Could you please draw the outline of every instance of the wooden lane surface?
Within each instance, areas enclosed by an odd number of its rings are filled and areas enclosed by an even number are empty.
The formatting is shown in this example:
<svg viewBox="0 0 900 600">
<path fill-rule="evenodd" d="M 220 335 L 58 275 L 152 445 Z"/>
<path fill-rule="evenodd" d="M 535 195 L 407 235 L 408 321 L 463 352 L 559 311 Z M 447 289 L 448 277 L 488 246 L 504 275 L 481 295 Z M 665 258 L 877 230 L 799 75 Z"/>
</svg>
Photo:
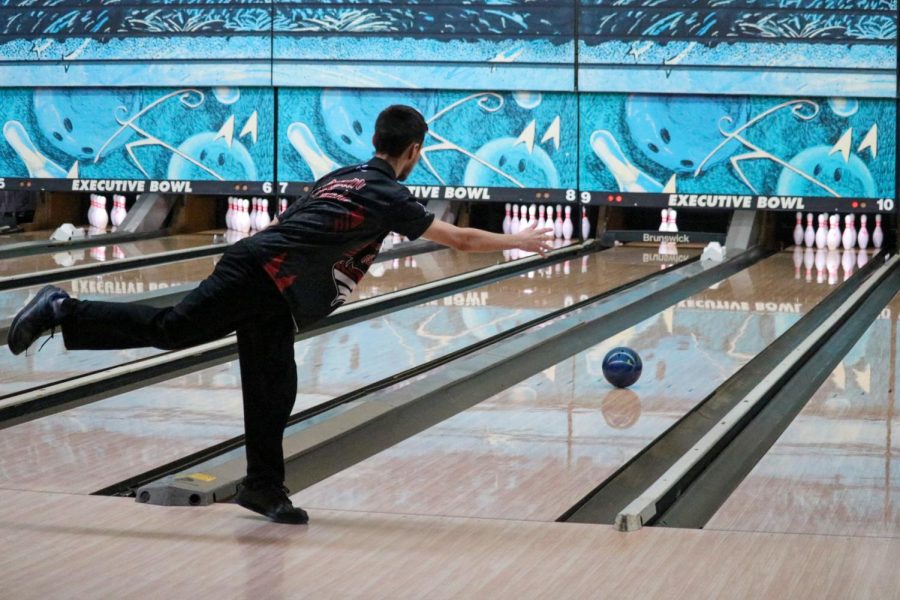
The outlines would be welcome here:
<svg viewBox="0 0 900 600">
<path fill-rule="evenodd" d="M 886 308 L 839 364 L 773 446 L 708 523 L 707 528 L 716 529 L 888 537 L 900 537 L 900 442 L 897 438 L 900 422 L 897 412 L 897 324 L 900 302 L 899 295 Z"/>
<path fill-rule="evenodd" d="M 621 533 L 602 525 L 413 516 L 324 510 L 306 527 L 275 525 L 235 505 L 223 504 L 200 508 L 162 507 L 138 504 L 129 499 L 0 490 L 0 536 L 7 550 L 0 554 L 0 582 L 5 597 L 20 600 L 56 598 L 192 597 L 201 598 L 335 598 L 383 600 L 470 598 L 513 599 L 533 598 L 698 599 L 889 599 L 898 597 L 900 540 L 888 539 L 645 528 L 636 533 Z"/>
<path fill-rule="evenodd" d="M 49 241 L 49 239 L 54 230 L 40 230 L 38 231 L 25 231 L 16 233 L 4 234 L 0 234 L 0 250 L 6 245 L 20 244 L 23 243 L 39 241 Z"/>
<path fill-rule="evenodd" d="M 143 257 L 216 244 L 216 233 L 204 233 L 181 234 L 117 244 L 98 245 L 94 247 L 4 259 L 0 259 L 0 280 L 7 277 L 60 269 L 69 267 L 113 262 L 127 258 Z M 220 241 L 223 248 L 227 247 L 224 241 Z"/>
<path fill-rule="evenodd" d="M 4 348 L 0 350 L 0 395 L 9 394 L 160 353 L 158 349 L 148 348 L 100 352 L 66 352 L 59 335 L 48 342 L 42 350 L 30 356 L 14 356 Z M 430 253 L 377 263 L 373 266 L 371 275 L 363 279 L 350 301 L 371 297 L 489 266 L 506 260 L 502 253 L 467 254 L 443 248 Z M 117 296 L 156 290 L 172 286 L 199 282 L 211 273 L 219 257 L 206 257 L 61 282 L 61 287 L 79 297 L 102 300 L 115 300 Z M 0 297 L 17 293 L 23 297 L 12 311 L 13 315 L 40 287 L 28 291 L 0 293 Z"/>
<path fill-rule="evenodd" d="M 243 432 L 239 370 L 237 360 L 168 381 L 0 431 L 0 488 L 89 493 Z M 458 349 L 577 300 L 581 296 L 610 289 L 659 269 L 656 263 L 643 263 L 643 251 L 621 247 L 536 272 L 519 276 L 419 306 L 412 307 L 296 343 L 299 393 L 293 410 L 298 411 Z"/>
<path fill-rule="evenodd" d="M 292 497 L 307 509 L 329 509 L 490 518 L 553 520 L 602 482 L 769 344 L 833 288 L 794 279 L 790 253 L 776 255 L 594 347 L 539 374 Z M 614 346 L 631 346 L 643 357 L 643 377 L 628 390 L 616 390 L 602 378 L 602 360 Z"/>
</svg>

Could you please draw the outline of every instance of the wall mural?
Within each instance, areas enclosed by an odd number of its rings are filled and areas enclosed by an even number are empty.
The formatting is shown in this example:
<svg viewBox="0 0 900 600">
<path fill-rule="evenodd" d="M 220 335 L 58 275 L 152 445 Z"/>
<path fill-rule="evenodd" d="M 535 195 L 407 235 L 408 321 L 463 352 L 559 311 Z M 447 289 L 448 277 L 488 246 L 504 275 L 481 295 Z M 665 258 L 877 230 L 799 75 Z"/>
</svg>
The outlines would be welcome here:
<svg viewBox="0 0 900 600">
<path fill-rule="evenodd" d="M 577 182 L 577 100 L 574 95 L 526 92 L 410 92 L 332 89 L 316 90 L 283 89 L 279 91 L 278 174 L 282 181 L 313 181 L 338 166 L 366 161 L 373 153 L 371 140 L 377 115 L 385 107 L 397 103 L 413 105 L 425 116 L 430 128 L 424 145 L 423 156 L 407 183 L 416 185 L 554 189 L 576 188 Z"/>
<path fill-rule="evenodd" d="M 581 96 L 581 163 L 580 186 L 583 190 L 647 193 L 677 192 L 724 194 L 758 194 L 842 198 L 893 198 L 896 157 L 896 108 L 893 100 L 797 98 L 669 96 L 588 94 Z"/>
<path fill-rule="evenodd" d="M 0 176 L 8 178 L 71 179 L 156 179 L 210 181 L 254 181 L 272 179 L 274 168 L 274 91 L 266 88 L 162 89 L 155 88 L 87 89 L 58 88 L 54 89 L 0 89 Z"/>
<path fill-rule="evenodd" d="M 320 0 L 314 1 L 232 0 L 154 0 L 131 5 L 115 0 L 0 0 L 0 86 L 122 86 L 239 85 L 414 89 L 418 88 L 567 91 L 791 95 L 799 88 L 811 96 L 893 97 L 896 79 L 897 0 L 463 0 L 454 4 L 440 0 Z"/>
</svg>

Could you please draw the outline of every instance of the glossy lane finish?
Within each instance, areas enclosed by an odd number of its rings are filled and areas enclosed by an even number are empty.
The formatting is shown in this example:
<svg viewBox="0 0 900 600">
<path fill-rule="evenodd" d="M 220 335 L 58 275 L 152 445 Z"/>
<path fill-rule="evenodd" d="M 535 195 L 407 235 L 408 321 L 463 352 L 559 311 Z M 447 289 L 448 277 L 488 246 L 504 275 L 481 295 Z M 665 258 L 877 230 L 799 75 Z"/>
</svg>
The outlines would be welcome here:
<svg viewBox="0 0 900 600">
<path fill-rule="evenodd" d="M 30 356 L 14 356 L 4 348 L 0 348 L 0 396 L 9 394 L 160 353 L 158 349 L 148 348 L 100 352 L 66 352 L 60 335 L 49 341 L 40 351 Z M 373 273 L 362 280 L 349 301 L 372 297 L 489 266 L 507 260 L 501 252 L 468 254 L 446 249 L 429 253 L 376 263 L 372 268 Z M 219 256 L 170 263 L 162 265 L 61 282 L 61 287 L 79 297 L 102 300 L 115 300 L 120 295 L 152 291 L 172 286 L 199 282 L 211 273 Z M 41 287 L 37 287 L 21 293 L 23 298 L 12 311 L 14 315 Z M 0 298 L 20 292 L 10 291 L 0 294 Z"/>
<path fill-rule="evenodd" d="M 552 521 L 630 459 L 784 331 L 833 288 L 793 279 L 792 257 L 788 253 L 776 255 L 594 347 L 539 374 L 434 427 L 293 496 L 307 510 L 326 509 Z M 643 377 L 627 391 L 614 388 L 603 380 L 602 359 L 615 346 L 631 346 L 643 357 Z"/>
<path fill-rule="evenodd" d="M 88 493 L 243 432 L 239 371 L 237 360 L 59 414 L 0 431 L 0 488 Z M 656 262 L 644 263 L 644 251 L 620 248 L 536 271 L 311 338 L 295 345 L 300 391 L 294 409 L 298 411 L 472 343 L 592 294 L 601 292 L 660 269 Z M 409 273 L 420 282 L 421 273 Z"/>
<path fill-rule="evenodd" d="M 838 365 L 776 442 L 708 523 L 709 529 L 861 536 L 900 537 L 900 442 L 897 438 L 900 422 L 897 412 L 896 392 L 898 381 L 897 363 L 899 295 L 887 307 Z"/>
<path fill-rule="evenodd" d="M 51 271 L 58 271 L 69 267 L 113 262 L 127 258 L 145 257 L 217 244 L 222 244 L 223 250 L 226 245 L 223 237 L 213 232 L 181 234 L 118 244 L 111 244 L 71 250 L 4 259 L 0 260 L 0 281 L 8 277 Z"/>
<path fill-rule="evenodd" d="M 410 516 L 321 510 L 307 527 L 275 525 L 235 505 L 221 504 L 200 508 L 161 507 L 135 503 L 132 499 L 26 492 L 0 491 L 0 535 L 9 551 L 0 553 L 0 579 L 5 597 L 21 600 L 56 598 L 177 598 L 186 595 L 205 598 L 311 598 L 410 599 L 489 598 L 493 600 L 614 598 L 647 600 L 740 598 L 841 599 L 895 599 L 900 580 L 895 558 L 900 554 L 900 540 L 645 528 L 638 533 L 618 533 L 610 527 L 581 524 Z"/>
</svg>

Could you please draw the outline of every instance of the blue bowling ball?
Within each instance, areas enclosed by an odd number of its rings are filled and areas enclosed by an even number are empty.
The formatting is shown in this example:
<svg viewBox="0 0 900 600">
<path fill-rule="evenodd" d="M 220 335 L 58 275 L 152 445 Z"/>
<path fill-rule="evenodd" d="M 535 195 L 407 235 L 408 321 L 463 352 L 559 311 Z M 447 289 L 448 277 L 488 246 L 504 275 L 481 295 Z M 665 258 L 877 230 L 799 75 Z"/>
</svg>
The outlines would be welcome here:
<svg viewBox="0 0 900 600">
<path fill-rule="evenodd" d="M 603 360 L 602 367 L 603 373 L 608 382 L 617 387 L 621 388 L 625 388 L 633 384 L 640 378 L 642 371 L 642 362 L 640 356 L 632 349 L 625 347 L 616 347 L 608 352 Z"/>
</svg>

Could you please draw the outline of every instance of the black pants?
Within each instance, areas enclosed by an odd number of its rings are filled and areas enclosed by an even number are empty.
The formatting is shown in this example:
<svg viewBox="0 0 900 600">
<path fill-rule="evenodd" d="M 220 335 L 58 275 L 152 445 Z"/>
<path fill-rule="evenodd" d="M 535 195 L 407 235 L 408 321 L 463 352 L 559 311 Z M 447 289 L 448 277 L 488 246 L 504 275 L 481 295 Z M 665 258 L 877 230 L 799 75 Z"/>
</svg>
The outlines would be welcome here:
<svg viewBox="0 0 900 600">
<path fill-rule="evenodd" d="M 244 245 L 240 242 L 227 250 L 211 275 L 177 305 L 168 309 L 125 303 L 99 302 L 68 299 L 63 302 L 61 328 L 67 349 L 118 349 L 153 346 L 162 349 L 180 349 L 212 341 L 237 331 L 246 439 L 247 474 L 246 485 L 253 487 L 269 484 L 280 484 L 284 481 L 283 433 L 297 394 L 297 373 L 294 358 L 294 323 L 286 301 Z"/>
</svg>

